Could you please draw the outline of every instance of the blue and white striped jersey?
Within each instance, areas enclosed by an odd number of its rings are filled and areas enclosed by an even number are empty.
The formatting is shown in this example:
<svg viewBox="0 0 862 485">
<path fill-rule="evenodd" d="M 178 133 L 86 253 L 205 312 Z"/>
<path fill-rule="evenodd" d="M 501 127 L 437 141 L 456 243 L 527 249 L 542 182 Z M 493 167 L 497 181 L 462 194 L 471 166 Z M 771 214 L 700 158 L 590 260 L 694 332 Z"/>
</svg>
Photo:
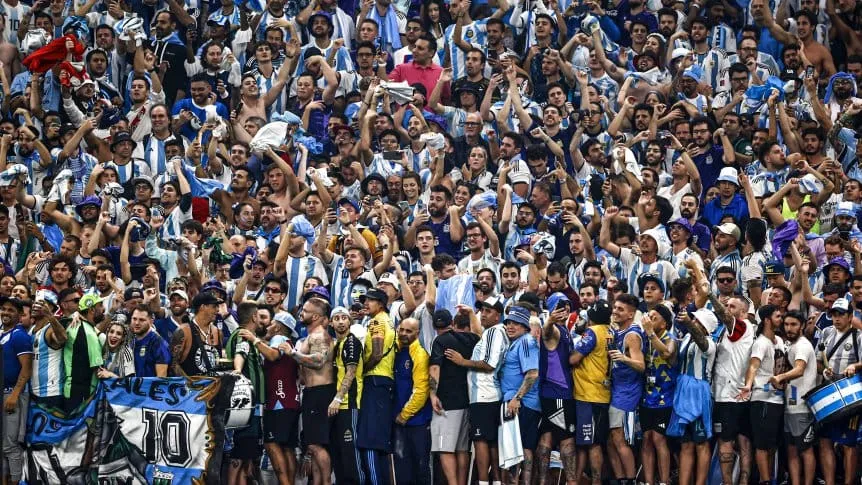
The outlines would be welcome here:
<svg viewBox="0 0 862 485">
<path fill-rule="evenodd" d="M 453 36 L 455 25 L 453 24 L 446 28 L 445 33 L 445 49 L 447 49 L 451 60 L 451 64 L 453 71 L 453 80 L 457 80 L 466 75 L 466 55 L 454 42 Z M 484 46 L 486 43 L 486 20 L 477 20 L 462 26 L 462 40 L 470 44 L 476 44 Z"/>
</svg>

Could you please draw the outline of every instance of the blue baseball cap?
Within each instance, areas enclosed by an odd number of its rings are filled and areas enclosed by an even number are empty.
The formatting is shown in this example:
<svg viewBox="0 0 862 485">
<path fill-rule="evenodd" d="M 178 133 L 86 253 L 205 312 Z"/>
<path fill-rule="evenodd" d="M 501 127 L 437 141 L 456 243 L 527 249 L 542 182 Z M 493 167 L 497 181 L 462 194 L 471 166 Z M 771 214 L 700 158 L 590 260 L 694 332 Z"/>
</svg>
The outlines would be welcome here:
<svg viewBox="0 0 862 485">
<path fill-rule="evenodd" d="M 764 267 L 764 274 L 768 276 L 771 275 L 785 275 L 786 268 L 782 261 L 773 260 L 766 263 Z"/>
</svg>

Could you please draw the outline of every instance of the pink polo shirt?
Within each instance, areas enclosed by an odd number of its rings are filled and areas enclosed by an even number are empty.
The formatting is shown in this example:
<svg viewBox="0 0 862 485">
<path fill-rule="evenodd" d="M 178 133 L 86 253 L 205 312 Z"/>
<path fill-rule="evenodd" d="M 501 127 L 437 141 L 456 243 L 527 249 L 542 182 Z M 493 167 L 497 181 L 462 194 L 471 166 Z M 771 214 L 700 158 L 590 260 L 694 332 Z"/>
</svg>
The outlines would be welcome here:
<svg viewBox="0 0 862 485">
<path fill-rule="evenodd" d="M 429 98 L 440 77 L 442 70 L 440 66 L 433 63 L 427 66 L 422 66 L 413 61 L 409 63 L 399 64 L 389 75 L 389 79 L 396 82 L 405 81 L 409 84 L 421 83 L 427 89 L 427 97 Z M 449 87 L 447 83 L 443 88 L 441 95 L 441 101 L 449 98 Z"/>
</svg>

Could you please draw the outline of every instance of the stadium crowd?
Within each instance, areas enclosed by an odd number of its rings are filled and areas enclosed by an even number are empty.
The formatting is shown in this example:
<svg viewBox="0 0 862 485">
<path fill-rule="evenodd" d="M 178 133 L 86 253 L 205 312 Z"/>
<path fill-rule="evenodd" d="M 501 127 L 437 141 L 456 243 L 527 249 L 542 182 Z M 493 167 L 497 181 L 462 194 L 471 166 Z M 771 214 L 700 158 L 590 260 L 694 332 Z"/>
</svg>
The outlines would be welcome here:
<svg viewBox="0 0 862 485">
<path fill-rule="evenodd" d="M 86 404 L 101 379 L 240 373 L 251 384 L 256 411 L 248 426 L 230 431 L 223 482 L 292 484 L 298 476 L 318 484 L 467 483 L 769 484 L 858 483 L 859 407 L 847 408 L 827 422 L 816 420 L 806 400 L 811 391 L 842 379 L 858 383 L 862 341 L 862 130 L 862 2 L 849 0 L 592 0 L 335 0 L 0 0 L 0 312 L 4 366 L 3 478 L 17 484 L 27 461 L 27 409 L 35 404 L 73 414 Z"/>
</svg>

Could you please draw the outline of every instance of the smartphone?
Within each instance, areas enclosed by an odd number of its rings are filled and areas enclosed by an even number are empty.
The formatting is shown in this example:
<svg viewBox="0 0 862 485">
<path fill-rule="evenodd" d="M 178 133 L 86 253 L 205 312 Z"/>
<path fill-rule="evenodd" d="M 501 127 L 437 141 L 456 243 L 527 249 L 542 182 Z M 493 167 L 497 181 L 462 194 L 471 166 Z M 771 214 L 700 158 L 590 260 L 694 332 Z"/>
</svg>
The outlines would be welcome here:
<svg viewBox="0 0 862 485">
<path fill-rule="evenodd" d="M 575 16 L 579 16 L 587 14 L 589 11 L 589 7 L 583 4 L 578 4 L 573 10 L 573 15 Z"/>
<path fill-rule="evenodd" d="M 805 68 L 804 77 L 805 79 L 809 79 L 813 77 L 814 75 L 814 66 L 809 66 Z"/>
<path fill-rule="evenodd" d="M 668 139 L 671 135 L 670 131 L 666 130 L 660 130 L 657 134 L 660 140 L 664 141 Z"/>
<path fill-rule="evenodd" d="M 394 161 L 398 161 L 402 159 L 402 153 L 399 149 L 395 151 L 384 151 L 382 154 L 384 160 Z"/>
<path fill-rule="evenodd" d="M 399 209 L 404 213 L 408 211 L 409 211 L 410 207 L 409 202 L 405 201 L 400 201 L 398 204 Z"/>
</svg>

